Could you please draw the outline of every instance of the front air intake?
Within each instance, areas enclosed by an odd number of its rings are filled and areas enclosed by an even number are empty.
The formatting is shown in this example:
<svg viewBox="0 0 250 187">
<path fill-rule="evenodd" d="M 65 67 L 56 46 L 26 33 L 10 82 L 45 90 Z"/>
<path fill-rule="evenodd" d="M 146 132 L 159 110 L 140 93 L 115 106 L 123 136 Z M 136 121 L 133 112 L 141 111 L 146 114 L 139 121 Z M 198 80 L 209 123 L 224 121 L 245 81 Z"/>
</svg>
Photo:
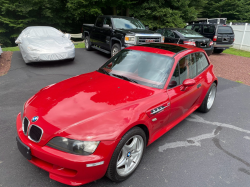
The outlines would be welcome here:
<svg viewBox="0 0 250 187">
<path fill-rule="evenodd" d="M 29 134 L 28 136 L 30 140 L 34 141 L 35 142 L 39 142 L 41 139 L 43 132 L 43 130 L 39 127 L 35 125 L 32 124 L 30 127 Z"/>
<path fill-rule="evenodd" d="M 22 126 L 24 134 L 26 135 L 27 134 L 27 130 L 30 122 L 29 121 L 27 117 L 24 117 L 23 120 Z"/>
</svg>

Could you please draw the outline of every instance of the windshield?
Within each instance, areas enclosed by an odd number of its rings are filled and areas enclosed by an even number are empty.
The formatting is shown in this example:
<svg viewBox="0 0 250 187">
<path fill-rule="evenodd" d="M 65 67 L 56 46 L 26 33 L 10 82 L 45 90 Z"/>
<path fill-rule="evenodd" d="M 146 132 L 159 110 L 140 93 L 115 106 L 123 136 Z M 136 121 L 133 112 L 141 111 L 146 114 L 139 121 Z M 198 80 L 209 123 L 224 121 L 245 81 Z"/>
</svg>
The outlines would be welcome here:
<svg viewBox="0 0 250 187">
<path fill-rule="evenodd" d="M 195 37 L 200 38 L 198 37 L 203 37 L 203 36 L 196 32 L 192 30 L 186 29 L 182 29 L 180 30 L 176 30 L 183 35 L 185 37 Z"/>
<path fill-rule="evenodd" d="M 145 29 L 145 27 L 139 20 L 132 18 L 113 18 L 113 22 L 116 29 Z"/>
<path fill-rule="evenodd" d="M 132 82 L 143 85 L 156 88 L 163 88 L 171 70 L 174 62 L 173 58 L 161 55 L 146 52 L 130 50 L 122 50 L 102 66 L 98 71 L 105 74 L 126 80 Z"/>
<path fill-rule="evenodd" d="M 30 28 L 28 32 L 27 32 L 29 37 L 47 37 L 49 36 L 54 37 L 59 36 L 63 36 L 63 33 L 58 30 L 54 28 L 46 27 L 40 27 L 36 28 Z"/>
</svg>

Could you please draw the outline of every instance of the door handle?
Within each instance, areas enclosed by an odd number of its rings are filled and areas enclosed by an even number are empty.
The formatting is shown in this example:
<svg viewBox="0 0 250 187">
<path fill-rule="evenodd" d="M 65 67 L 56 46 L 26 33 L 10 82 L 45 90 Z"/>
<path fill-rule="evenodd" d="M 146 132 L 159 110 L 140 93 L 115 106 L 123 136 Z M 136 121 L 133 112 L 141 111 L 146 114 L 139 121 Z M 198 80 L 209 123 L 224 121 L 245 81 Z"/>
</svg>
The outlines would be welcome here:
<svg viewBox="0 0 250 187">
<path fill-rule="evenodd" d="M 200 88 L 201 86 L 201 84 L 199 84 L 198 83 L 197 88 Z"/>
</svg>

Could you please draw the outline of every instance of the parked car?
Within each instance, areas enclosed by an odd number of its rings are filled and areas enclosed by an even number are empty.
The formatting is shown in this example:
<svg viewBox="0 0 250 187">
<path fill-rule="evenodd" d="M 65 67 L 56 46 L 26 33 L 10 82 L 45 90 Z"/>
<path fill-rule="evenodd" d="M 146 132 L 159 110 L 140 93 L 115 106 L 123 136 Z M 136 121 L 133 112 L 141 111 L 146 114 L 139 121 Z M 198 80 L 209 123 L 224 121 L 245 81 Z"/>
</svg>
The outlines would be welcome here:
<svg viewBox="0 0 250 187">
<path fill-rule="evenodd" d="M 129 17 L 121 16 L 99 16 L 96 20 L 95 24 L 83 24 L 82 29 L 82 36 L 85 41 L 85 46 L 87 50 L 95 49 L 103 52 L 109 54 L 111 53 L 111 56 L 113 56 L 123 48 L 139 44 L 150 43 L 159 43 L 164 41 L 164 38 L 158 33 L 149 30 L 137 19 Z"/>
<path fill-rule="evenodd" d="M 141 161 L 145 148 L 188 116 L 197 109 L 203 112 L 208 112 L 211 108 L 215 99 L 218 81 L 213 72 L 213 66 L 210 62 L 204 50 L 188 45 L 166 44 L 151 44 L 132 46 L 120 51 L 96 71 L 76 76 L 58 83 L 50 85 L 42 89 L 24 104 L 23 111 L 19 113 L 16 120 L 17 132 L 17 144 L 20 151 L 31 163 L 49 172 L 50 178 L 67 185 L 78 186 L 99 179 L 105 175 L 115 182 L 126 180 L 135 170 Z"/>
<path fill-rule="evenodd" d="M 234 32 L 231 26 L 214 24 L 209 24 L 203 23 L 205 24 L 199 23 L 201 24 L 196 24 L 188 25 L 184 28 L 188 29 L 193 30 L 199 33 L 205 37 L 212 39 L 214 43 L 214 53 L 222 53 L 224 50 L 229 48 L 232 47 L 235 40 L 235 37 Z"/>
<path fill-rule="evenodd" d="M 159 29 L 155 32 L 157 32 L 161 34 L 165 37 L 165 41 L 163 42 L 169 43 L 173 43 L 190 45 L 195 46 L 201 48 L 205 50 L 208 56 L 212 54 L 213 50 L 213 41 L 210 39 L 205 37 L 194 31 L 186 29 L 174 28 L 162 28 L 164 29 Z"/>
<path fill-rule="evenodd" d="M 25 63 L 45 61 L 54 61 L 67 59 L 74 60 L 75 56 L 75 48 L 73 43 L 71 42 L 69 34 L 64 34 L 60 31 L 52 27 L 46 26 L 31 26 L 24 29 L 15 42 L 19 47 L 23 58 Z"/>
</svg>

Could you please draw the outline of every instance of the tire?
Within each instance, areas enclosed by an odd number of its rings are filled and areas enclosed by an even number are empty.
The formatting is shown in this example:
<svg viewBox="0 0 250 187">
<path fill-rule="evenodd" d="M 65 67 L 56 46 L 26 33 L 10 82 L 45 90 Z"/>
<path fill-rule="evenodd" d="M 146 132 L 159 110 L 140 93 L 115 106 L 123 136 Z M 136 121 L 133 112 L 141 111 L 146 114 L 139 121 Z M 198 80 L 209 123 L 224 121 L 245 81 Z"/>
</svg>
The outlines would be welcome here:
<svg viewBox="0 0 250 187">
<path fill-rule="evenodd" d="M 91 48 L 91 43 L 88 35 L 87 37 L 86 35 L 85 40 L 85 47 L 87 51 L 89 51 L 93 48 Z"/>
<path fill-rule="evenodd" d="M 198 109 L 200 112 L 207 113 L 212 107 L 216 96 L 217 88 L 216 83 L 213 83 L 209 89 L 201 105 Z"/>
<path fill-rule="evenodd" d="M 214 49 L 214 53 L 217 53 L 218 54 L 223 52 L 225 50 L 221 49 Z"/>
<path fill-rule="evenodd" d="M 116 43 L 112 46 L 111 53 L 111 57 L 112 57 L 116 54 L 121 50 L 121 48 L 120 44 Z"/>
<path fill-rule="evenodd" d="M 118 182 L 124 181 L 125 180 L 131 176 L 138 166 L 143 156 L 144 151 L 146 146 L 146 136 L 144 132 L 141 128 L 137 127 L 133 127 L 135 128 L 130 129 L 122 138 L 118 144 L 113 154 L 108 167 L 106 174 L 107 177 L 113 181 Z M 126 166 L 124 165 L 127 165 L 127 171 L 124 170 Z M 119 164 L 121 166 L 116 166 Z"/>
</svg>

